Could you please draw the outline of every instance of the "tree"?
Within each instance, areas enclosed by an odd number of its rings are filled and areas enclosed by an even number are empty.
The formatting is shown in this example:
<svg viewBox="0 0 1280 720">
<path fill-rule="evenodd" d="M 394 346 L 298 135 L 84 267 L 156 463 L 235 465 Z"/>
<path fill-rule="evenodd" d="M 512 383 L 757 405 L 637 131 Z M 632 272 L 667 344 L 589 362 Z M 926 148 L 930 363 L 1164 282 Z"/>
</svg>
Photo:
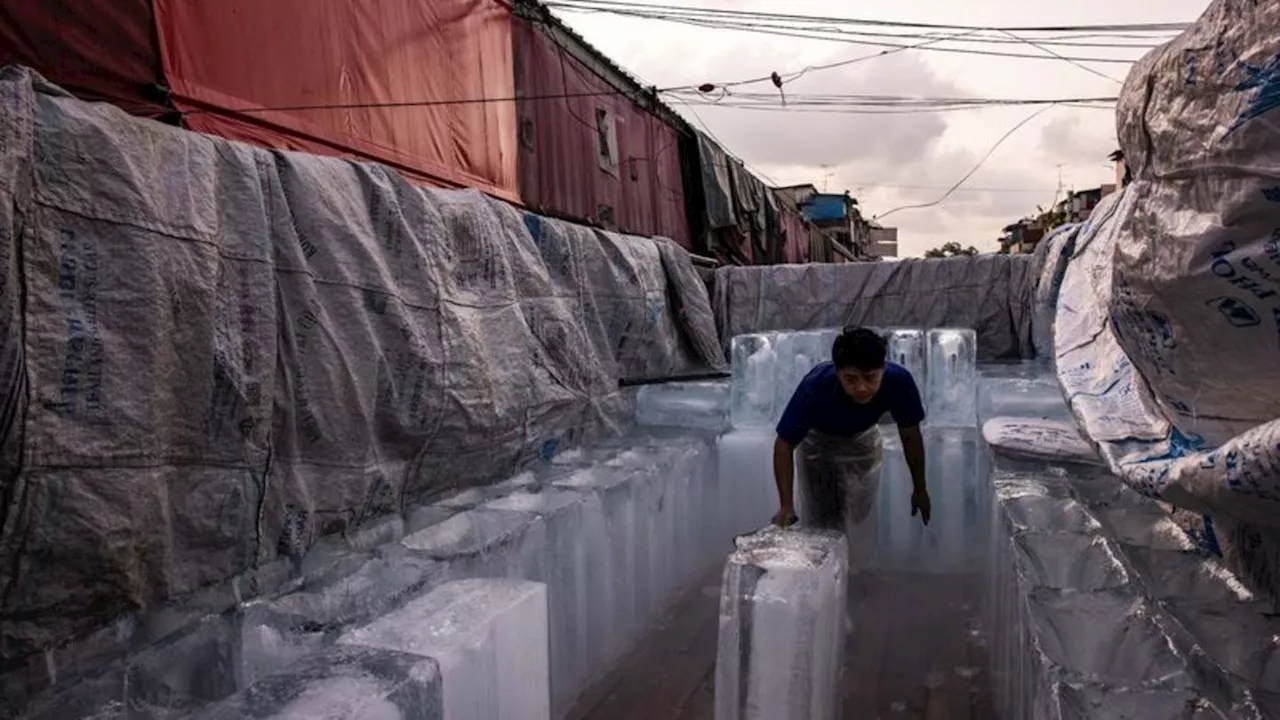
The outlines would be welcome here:
<svg viewBox="0 0 1280 720">
<path fill-rule="evenodd" d="M 973 246 L 963 247 L 957 242 L 952 241 L 946 243 L 940 247 L 929 250 L 924 253 L 924 257 L 929 258 L 944 258 L 962 256 L 971 256 L 976 255 L 980 252 Z"/>
</svg>

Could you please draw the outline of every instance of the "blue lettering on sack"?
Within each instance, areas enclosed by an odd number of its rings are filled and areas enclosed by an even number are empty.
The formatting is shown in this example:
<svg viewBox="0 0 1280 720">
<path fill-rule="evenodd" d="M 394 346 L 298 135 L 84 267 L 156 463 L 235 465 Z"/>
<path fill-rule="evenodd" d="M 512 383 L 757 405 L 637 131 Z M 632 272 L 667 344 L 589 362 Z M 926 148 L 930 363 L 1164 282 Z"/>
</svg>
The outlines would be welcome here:
<svg viewBox="0 0 1280 720">
<path fill-rule="evenodd" d="M 1245 78 L 1231 89 L 1236 92 L 1253 92 L 1252 97 L 1248 100 L 1236 119 L 1224 135 L 1228 136 L 1250 121 L 1270 112 L 1280 106 L 1280 53 L 1264 65 L 1254 65 L 1240 61 L 1237 65 L 1245 72 Z"/>
<path fill-rule="evenodd" d="M 542 229 L 543 223 L 541 217 L 535 214 L 527 212 L 523 214 L 523 218 L 525 225 L 536 244 L 540 244 L 543 237 Z"/>
<path fill-rule="evenodd" d="M 557 453 L 559 446 L 559 438 L 552 438 L 542 443 L 538 453 L 539 457 L 544 461 L 549 461 L 554 458 Z"/>
</svg>

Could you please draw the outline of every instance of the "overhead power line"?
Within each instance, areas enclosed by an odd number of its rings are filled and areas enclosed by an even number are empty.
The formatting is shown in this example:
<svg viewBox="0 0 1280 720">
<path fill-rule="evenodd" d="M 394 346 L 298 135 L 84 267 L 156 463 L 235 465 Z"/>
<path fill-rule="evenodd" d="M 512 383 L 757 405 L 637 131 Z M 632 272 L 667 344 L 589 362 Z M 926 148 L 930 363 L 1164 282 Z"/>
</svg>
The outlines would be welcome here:
<svg viewBox="0 0 1280 720">
<path fill-rule="evenodd" d="M 617 14 L 720 30 L 733 29 L 776 37 L 787 37 L 812 40 L 821 40 L 898 50 L 916 49 L 957 54 L 993 57 L 1080 62 L 1129 65 L 1138 59 L 1095 56 L 1060 56 L 958 47 L 940 47 L 939 43 L 953 41 L 940 38 L 913 45 L 865 39 L 854 36 L 848 37 L 817 34 L 811 31 L 753 25 L 734 24 L 710 19 L 704 20 L 677 18 L 622 11 L 617 10 Z M 571 9 L 556 2 L 553 7 Z"/>
<path fill-rule="evenodd" d="M 975 174 L 1006 140 L 1027 124 L 1053 107 L 1052 105 L 1038 109 L 1013 126 L 1001 136 L 972 168 L 944 193 L 935 200 L 925 203 L 900 206 L 875 216 L 874 219 L 879 220 L 897 212 L 910 209 L 923 209 L 939 205 L 960 189 L 961 186 Z"/>
<path fill-rule="evenodd" d="M 951 190 L 948 186 L 897 184 L 889 184 L 874 182 L 862 182 L 843 180 L 836 180 L 837 184 L 856 189 L 915 190 L 925 190 L 940 191 Z M 1038 195 L 1055 193 L 1055 188 L 1002 188 L 980 187 L 957 187 L 953 192 L 985 193 L 998 194 L 1033 194 Z"/>
<path fill-rule="evenodd" d="M 862 18 L 792 14 L 630 2 L 618 0 L 548 0 L 545 4 L 551 7 L 568 7 L 573 6 L 602 11 L 609 10 L 621 10 L 677 13 L 725 17 L 747 18 L 783 22 L 799 22 L 942 30 L 986 30 L 1020 32 L 1174 32 L 1183 30 L 1190 26 L 1190 22 L 1181 22 L 1040 26 L 990 26 L 877 20 Z"/>
</svg>

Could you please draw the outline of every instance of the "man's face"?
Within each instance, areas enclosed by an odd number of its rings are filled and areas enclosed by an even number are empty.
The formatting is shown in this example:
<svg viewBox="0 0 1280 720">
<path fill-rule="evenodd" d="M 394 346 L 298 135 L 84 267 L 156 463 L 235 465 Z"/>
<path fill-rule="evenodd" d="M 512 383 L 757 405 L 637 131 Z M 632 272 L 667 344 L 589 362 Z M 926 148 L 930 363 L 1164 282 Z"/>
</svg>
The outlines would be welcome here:
<svg viewBox="0 0 1280 720">
<path fill-rule="evenodd" d="M 869 403 L 874 397 L 880 388 L 883 376 L 883 369 L 865 370 L 852 367 L 840 369 L 837 373 L 837 377 L 844 392 L 855 402 L 861 404 Z"/>
</svg>

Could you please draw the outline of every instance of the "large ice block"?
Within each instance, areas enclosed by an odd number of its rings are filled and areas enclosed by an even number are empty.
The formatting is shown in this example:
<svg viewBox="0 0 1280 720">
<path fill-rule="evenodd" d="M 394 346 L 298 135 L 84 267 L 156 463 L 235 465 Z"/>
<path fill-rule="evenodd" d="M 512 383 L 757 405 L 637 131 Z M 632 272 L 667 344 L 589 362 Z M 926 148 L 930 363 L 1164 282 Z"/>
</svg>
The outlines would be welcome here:
<svg viewBox="0 0 1280 720">
<path fill-rule="evenodd" d="M 887 346 L 887 360 L 902 366 L 911 373 L 921 393 L 925 393 L 927 380 L 927 342 L 925 333 L 922 329 L 912 328 L 886 328 L 883 333 Z"/>
<path fill-rule="evenodd" d="M 441 576 L 450 578 L 503 576 L 530 579 L 539 579 L 541 552 L 546 543 L 545 525 L 540 518 L 526 514 L 485 509 L 474 509 L 464 511 L 403 538 L 400 543 L 414 553 L 438 562 L 447 569 Z"/>
<path fill-rule="evenodd" d="M 444 712 L 440 669 L 436 659 L 419 654 L 356 646 L 334 646 L 306 658 L 282 673 L 263 678 L 248 688 L 193 716 L 193 720 L 440 720 L 456 717 L 496 717 L 500 716 L 449 715 Z"/>
<path fill-rule="evenodd" d="M 731 342 L 731 422 L 734 427 L 750 427 L 769 426 L 774 416 L 774 384 L 777 353 L 775 349 L 776 336 L 770 333 L 735 336 Z"/>
<path fill-rule="evenodd" d="M 542 578 L 546 583 L 550 610 L 552 707 L 557 717 L 567 712 L 577 695 L 597 675 L 607 669 L 609 644 L 601 629 L 606 627 L 614 607 L 613 587 L 607 577 L 610 548 L 604 541 L 607 531 L 602 503 L 598 495 L 551 488 L 535 492 L 516 492 L 485 504 L 482 509 L 521 513 L 539 516 L 546 524 L 547 540 L 541 562 Z"/>
<path fill-rule="evenodd" d="M 717 445 L 720 500 L 720 506 L 728 538 L 756 529 L 769 522 L 780 504 L 773 475 L 772 455 L 776 434 L 771 428 L 750 428 L 728 432 L 720 438 Z"/>
<path fill-rule="evenodd" d="M 777 334 L 775 345 L 775 364 L 773 416 L 775 420 L 781 417 L 799 384 L 811 370 L 830 356 L 832 339 L 827 331 L 798 331 Z"/>
<path fill-rule="evenodd" d="M 988 377 L 985 373 L 979 373 L 978 418 L 981 423 L 996 417 L 1005 416 L 1034 419 L 1071 420 L 1071 415 L 1056 378 L 1048 374 L 1030 379 L 1024 378 Z"/>
<path fill-rule="evenodd" d="M 636 406 L 636 421 L 643 425 L 722 431 L 728 426 L 730 398 L 732 387 L 731 381 L 708 381 L 704 382 L 673 382 L 642 386 L 637 393 Z"/>
<path fill-rule="evenodd" d="M 932 502 L 932 523 L 925 528 L 919 517 L 911 514 L 912 480 L 896 429 L 884 430 L 884 457 L 878 510 L 880 514 L 875 567 L 884 570 L 922 572 L 971 572 L 981 570 L 987 562 L 986 545 L 989 534 L 989 463 L 979 435 L 974 429 L 925 427 L 924 432 L 927 480 Z"/>
<path fill-rule="evenodd" d="M 438 663 L 445 720 L 549 720 L 551 715 L 548 660 L 549 639 L 547 589 L 542 583 L 507 579 L 474 579 L 449 582 L 368 625 L 352 631 L 338 640 L 339 645 L 371 648 L 433 659 Z"/>
<path fill-rule="evenodd" d="M 928 351 L 925 400 L 928 413 L 927 423 L 933 427 L 977 427 L 977 411 L 976 333 L 970 328 L 934 328 L 927 333 Z"/>
<path fill-rule="evenodd" d="M 847 583 L 846 543 L 840 532 L 770 528 L 740 539 L 725 568 L 721 596 L 719 638 L 715 682 L 716 720 L 836 720 L 841 711 L 839 687 L 843 657 Z"/>
</svg>

